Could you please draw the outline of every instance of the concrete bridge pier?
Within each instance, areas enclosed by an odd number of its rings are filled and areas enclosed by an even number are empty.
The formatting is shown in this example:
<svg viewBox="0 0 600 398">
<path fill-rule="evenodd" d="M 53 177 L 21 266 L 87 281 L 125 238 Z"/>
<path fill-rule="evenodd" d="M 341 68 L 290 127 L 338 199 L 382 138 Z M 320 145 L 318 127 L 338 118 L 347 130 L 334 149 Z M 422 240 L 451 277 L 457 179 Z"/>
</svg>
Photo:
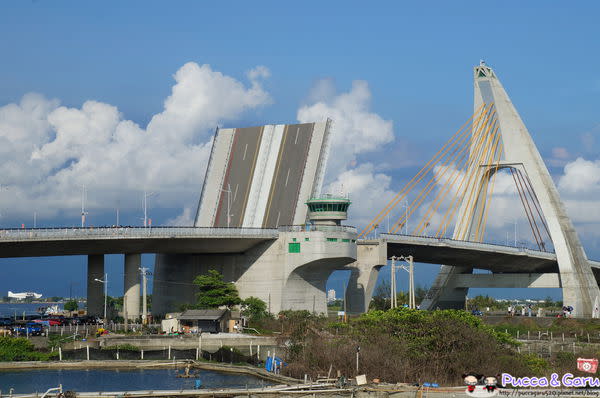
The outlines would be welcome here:
<svg viewBox="0 0 600 398">
<path fill-rule="evenodd" d="M 87 311 L 88 315 L 103 316 L 104 312 L 104 284 L 95 280 L 96 279 L 103 280 L 105 275 L 104 266 L 104 255 L 88 255 L 87 289 Z"/>
<path fill-rule="evenodd" d="M 262 243 L 243 253 L 186 255 L 164 254 L 158 255 L 155 268 L 153 314 L 160 315 L 170 312 L 178 311 L 182 305 L 196 302 L 197 289 L 192 282 L 197 275 L 206 274 L 211 268 L 221 273 L 227 282 L 235 282 L 241 298 L 257 297 L 267 303 L 269 312 L 276 314 L 283 310 L 306 310 L 317 313 L 327 313 L 325 285 L 330 274 L 337 269 L 341 269 L 356 259 L 355 232 L 346 232 L 332 227 L 331 232 L 298 230 L 289 232 L 280 232 L 278 240 Z"/>
<path fill-rule="evenodd" d="M 379 241 L 364 241 L 357 244 L 357 261 L 347 267 L 352 271 L 346 292 L 346 297 L 348 301 L 347 309 L 349 313 L 363 313 L 368 311 L 369 307 L 381 267 L 387 264 L 387 243 Z"/>
<path fill-rule="evenodd" d="M 140 317 L 140 278 L 141 254 L 125 254 L 124 259 L 124 311 L 126 310 L 128 319 L 136 319 Z"/>
</svg>

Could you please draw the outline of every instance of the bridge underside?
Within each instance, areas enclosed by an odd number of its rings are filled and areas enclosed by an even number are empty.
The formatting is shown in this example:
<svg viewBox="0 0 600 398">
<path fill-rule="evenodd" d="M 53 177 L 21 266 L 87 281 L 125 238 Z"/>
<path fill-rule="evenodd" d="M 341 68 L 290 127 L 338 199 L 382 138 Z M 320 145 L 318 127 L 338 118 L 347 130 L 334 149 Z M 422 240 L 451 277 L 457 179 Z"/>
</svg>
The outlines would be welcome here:
<svg viewBox="0 0 600 398">
<path fill-rule="evenodd" d="M 558 272 L 558 265 L 556 259 L 529 256 L 521 252 L 520 254 L 508 253 L 444 246 L 426 246 L 407 243 L 396 243 L 388 242 L 388 258 L 392 256 L 405 256 L 412 255 L 416 262 L 438 264 L 449 264 L 456 266 L 488 270 L 497 273 L 553 273 Z"/>
<path fill-rule="evenodd" d="M 108 237 L 97 239 L 60 239 L 28 241 L 0 241 L 0 258 L 23 257 L 59 256 L 74 255 L 85 255 L 141 253 L 173 253 L 186 254 L 205 253 L 209 254 L 230 253 L 243 253 L 263 242 L 276 240 L 272 238 L 226 238 L 222 237 L 186 238 L 172 238 L 168 237 L 156 238 L 112 238 Z"/>
</svg>

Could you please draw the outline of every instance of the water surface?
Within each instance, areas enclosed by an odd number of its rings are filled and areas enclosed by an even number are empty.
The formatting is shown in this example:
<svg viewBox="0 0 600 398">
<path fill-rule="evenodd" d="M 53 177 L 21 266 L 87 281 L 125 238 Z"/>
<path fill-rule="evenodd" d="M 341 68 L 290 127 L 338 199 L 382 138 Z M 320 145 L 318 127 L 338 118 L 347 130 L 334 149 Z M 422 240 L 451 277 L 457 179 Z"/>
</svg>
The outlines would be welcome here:
<svg viewBox="0 0 600 398">
<path fill-rule="evenodd" d="M 0 371 L 0 389 L 3 395 L 8 393 L 10 388 L 14 389 L 13 393 L 17 394 L 42 392 L 62 384 L 64 390 L 83 391 L 118 391 L 155 389 L 156 390 L 187 389 L 194 389 L 195 378 L 183 379 L 175 376 L 183 370 L 169 369 L 123 369 L 119 370 L 85 369 L 76 370 L 70 369 L 34 369 L 36 370 Z M 254 388 L 273 384 L 251 375 L 221 373 L 207 370 L 196 370 L 204 388 Z"/>
</svg>

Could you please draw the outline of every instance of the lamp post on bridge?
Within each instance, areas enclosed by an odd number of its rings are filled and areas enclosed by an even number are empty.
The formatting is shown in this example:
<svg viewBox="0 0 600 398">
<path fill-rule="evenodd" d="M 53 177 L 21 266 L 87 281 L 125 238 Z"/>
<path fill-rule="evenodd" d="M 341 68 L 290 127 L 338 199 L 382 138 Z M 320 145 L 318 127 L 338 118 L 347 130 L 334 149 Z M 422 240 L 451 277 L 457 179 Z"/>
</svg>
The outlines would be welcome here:
<svg viewBox="0 0 600 398">
<path fill-rule="evenodd" d="M 144 222 L 143 226 L 146 227 L 148 226 L 147 207 L 147 199 L 152 196 L 154 196 L 157 194 L 154 192 L 150 192 L 144 191 L 143 205 L 144 207 Z"/>
<path fill-rule="evenodd" d="M 85 227 L 86 215 L 89 213 L 85 211 L 86 193 L 86 191 L 85 184 L 83 184 L 82 187 L 81 207 L 81 227 Z"/>
</svg>

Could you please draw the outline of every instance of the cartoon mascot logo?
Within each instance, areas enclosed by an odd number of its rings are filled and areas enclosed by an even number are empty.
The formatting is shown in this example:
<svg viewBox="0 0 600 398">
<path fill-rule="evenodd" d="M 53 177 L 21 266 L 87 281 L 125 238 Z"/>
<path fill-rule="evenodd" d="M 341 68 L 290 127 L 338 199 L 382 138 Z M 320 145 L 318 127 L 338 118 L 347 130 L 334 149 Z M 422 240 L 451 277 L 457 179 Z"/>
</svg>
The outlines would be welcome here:
<svg viewBox="0 0 600 398">
<path fill-rule="evenodd" d="M 468 373 L 462 375 L 464 382 L 467 387 L 466 392 L 468 396 L 475 397 L 491 397 L 495 396 L 499 394 L 498 386 L 498 382 L 496 377 L 482 377 L 484 376 L 479 374 L 473 373 Z"/>
</svg>

